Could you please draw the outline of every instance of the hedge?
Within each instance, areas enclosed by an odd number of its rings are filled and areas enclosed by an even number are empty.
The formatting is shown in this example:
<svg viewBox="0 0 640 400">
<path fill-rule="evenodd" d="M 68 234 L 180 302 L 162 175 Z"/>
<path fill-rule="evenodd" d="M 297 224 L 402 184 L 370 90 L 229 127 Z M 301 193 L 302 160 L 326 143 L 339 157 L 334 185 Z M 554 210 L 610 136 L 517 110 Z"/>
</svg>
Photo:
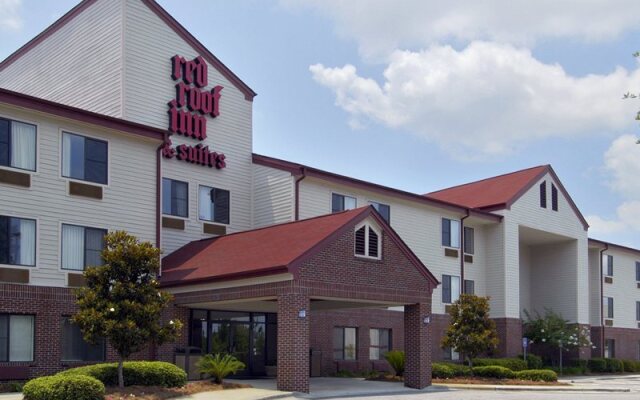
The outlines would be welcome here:
<svg viewBox="0 0 640 400">
<path fill-rule="evenodd" d="M 527 363 L 527 367 L 529 370 L 536 369 L 542 369 L 544 364 L 543 365 L 543 361 L 541 357 L 534 354 L 527 354 L 527 358 L 526 363 Z M 519 354 L 518 358 L 524 360 L 524 356 Z"/>
<path fill-rule="evenodd" d="M 26 383 L 23 389 L 23 395 L 25 400 L 103 400 L 105 393 L 105 387 L 103 383 L 93 377 L 80 375 L 56 375 L 33 379 Z"/>
<path fill-rule="evenodd" d="M 628 360 L 622 360 L 625 373 L 626 372 L 633 372 L 635 373 L 640 372 L 640 361 Z"/>
<path fill-rule="evenodd" d="M 555 382 L 558 378 L 556 372 L 551 370 L 541 369 L 535 369 L 531 370 L 524 370 L 515 372 L 515 379 L 535 381 Z"/>
<path fill-rule="evenodd" d="M 473 366 L 500 366 L 509 369 L 513 371 L 518 371 L 530 369 L 525 361 L 517 358 L 479 358 L 472 360 Z"/>
<path fill-rule="evenodd" d="M 125 386 L 137 385 L 148 386 L 181 387 L 187 383 L 187 375 L 182 369 L 171 363 L 155 361 L 132 361 L 124 363 L 123 371 Z M 108 363 L 80 367 L 67 370 L 57 374 L 62 376 L 77 375 L 89 376 L 97 379 L 107 386 L 115 386 L 118 384 L 117 363 Z"/>
<path fill-rule="evenodd" d="M 502 379 L 511 379 L 515 377 L 515 373 L 511 370 L 505 367 L 494 365 L 490 366 L 478 366 L 472 368 L 473 374 L 476 376 L 493 378 Z"/>
<path fill-rule="evenodd" d="M 600 373 L 607 372 L 607 362 L 605 358 L 593 358 L 589 360 L 587 365 L 590 371 L 593 372 Z"/>
<path fill-rule="evenodd" d="M 432 363 L 432 378 L 436 378 L 443 379 L 453 378 L 455 375 L 454 371 L 451 366 L 443 363 Z"/>
</svg>

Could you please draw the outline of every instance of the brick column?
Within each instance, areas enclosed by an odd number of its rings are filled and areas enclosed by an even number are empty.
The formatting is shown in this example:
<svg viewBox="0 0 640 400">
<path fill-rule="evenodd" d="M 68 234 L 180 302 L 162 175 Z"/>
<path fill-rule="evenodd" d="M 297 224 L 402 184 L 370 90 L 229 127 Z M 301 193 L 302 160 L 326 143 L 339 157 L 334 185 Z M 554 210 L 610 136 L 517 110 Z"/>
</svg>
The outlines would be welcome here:
<svg viewBox="0 0 640 400">
<path fill-rule="evenodd" d="M 310 372 L 309 355 L 310 346 L 309 335 L 309 297 L 298 293 L 286 293 L 278 296 L 277 346 L 277 386 L 278 390 L 309 393 L 309 376 Z M 299 318 L 299 310 L 306 310 L 306 318 Z"/>
<path fill-rule="evenodd" d="M 431 385 L 431 360 L 430 339 L 431 341 L 430 325 L 424 324 L 424 318 L 431 314 L 431 304 L 430 303 L 422 303 L 405 306 L 404 313 L 405 347 L 405 363 L 404 382 L 405 386 L 412 388 L 421 389 L 427 386 Z"/>
</svg>

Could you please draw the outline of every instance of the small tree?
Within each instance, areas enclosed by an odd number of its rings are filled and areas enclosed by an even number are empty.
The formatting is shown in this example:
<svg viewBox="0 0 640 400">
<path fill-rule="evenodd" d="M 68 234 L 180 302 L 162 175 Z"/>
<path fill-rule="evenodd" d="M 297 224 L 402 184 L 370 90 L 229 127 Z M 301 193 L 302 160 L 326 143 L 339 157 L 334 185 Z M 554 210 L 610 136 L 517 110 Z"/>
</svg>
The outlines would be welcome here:
<svg viewBox="0 0 640 400">
<path fill-rule="evenodd" d="M 499 342 L 496 329 L 495 322 L 489 318 L 489 298 L 466 294 L 462 294 L 459 298 L 451 307 L 449 314 L 451 318 L 451 322 L 442 341 L 442 348 L 449 347 L 462 354 L 467 358 L 470 366 L 472 366 L 472 359 L 484 352 L 491 351 L 496 348 Z"/>
<path fill-rule="evenodd" d="M 160 250 L 148 242 L 140 242 L 133 236 L 123 231 L 118 231 L 105 235 L 105 249 L 101 252 L 104 265 L 88 267 L 84 274 L 86 286 L 76 290 L 78 310 L 71 320 L 82 329 L 85 340 L 94 343 L 101 338 L 105 338 L 119 355 L 118 368 L 118 380 L 120 388 L 124 387 L 123 362 L 134 353 L 142 350 L 151 343 L 159 345 L 176 337 L 182 326 L 180 321 L 174 320 L 164 325 L 160 321 L 161 313 L 171 300 L 171 295 L 158 290 L 159 282 L 155 279 L 159 269 Z"/>
<path fill-rule="evenodd" d="M 547 345 L 559 349 L 560 372 L 562 373 L 562 352 L 579 347 L 590 347 L 594 344 L 591 342 L 588 328 L 580 327 L 576 324 L 571 324 L 559 314 L 550 309 L 545 308 L 545 313 L 542 317 L 537 311 L 533 318 L 528 311 L 524 310 L 527 320 L 525 324 L 525 335 L 533 343 L 537 343 Z"/>
<path fill-rule="evenodd" d="M 196 366 L 199 372 L 204 374 L 208 374 L 212 376 L 216 384 L 222 384 L 225 377 L 230 374 L 235 374 L 238 370 L 242 370 L 246 367 L 244 363 L 238 360 L 232 355 L 219 353 L 214 355 L 210 354 L 205 355 L 197 362 Z"/>
</svg>

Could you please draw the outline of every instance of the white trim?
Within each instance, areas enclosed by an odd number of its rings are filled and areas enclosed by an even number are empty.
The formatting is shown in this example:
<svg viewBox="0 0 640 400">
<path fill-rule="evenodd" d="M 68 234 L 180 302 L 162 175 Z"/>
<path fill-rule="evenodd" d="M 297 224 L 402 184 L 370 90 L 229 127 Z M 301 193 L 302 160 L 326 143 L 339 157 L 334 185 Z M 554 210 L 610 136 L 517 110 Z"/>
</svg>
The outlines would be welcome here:
<svg viewBox="0 0 640 400">
<path fill-rule="evenodd" d="M 345 194 L 338 192 L 332 191 L 329 200 L 329 208 L 330 212 L 333 212 L 333 203 L 332 199 L 334 194 L 337 195 L 354 199 L 355 201 L 355 205 L 354 209 L 358 207 L 358 203 L 357 196 L 352 194 Z M 344 209 L 342 211 L 352 210 L 350 209 Z"/>
<path fill-rule="evenodd" d="M 26 119 L 17 119 L 14 117 L 4 113 L 0 113 L 0 118 L 21 123 L 32 125 L 36 126 L 35 157 L 35 169 L 33 170 L 24 169 L 10 166 L 4 166 L 0 165 L 0 169 L 20 172 L 28 174 L 34 176 L 39 174 L 40 136 L 40 128 L 41 123 L 33 121 Z M 29 188 L 22 188 L 25 189 L 31 189 Z"/>
<path fill-rule="evenodd" d="M 58 174 L 59 179 L 69 182 L 70 181 L 86 184 L 98 186 L 105 188 L 109 188 L 111 183 L 111 174 L 112 170 L 111 165 L 111 158 L 112 144 L 110 140 L 101 136 L 97 136 L 92 134 L 80 133 L 76 131 L 58 126 L 59 142 L 59 149 L 58 153 L 59 157 Z M 63 153 L 64 149 L 63 142 L 64 133 L 65 133 L 88 138 L 93 139 L 107 143 L 107 184 L 63 176 Z M 70 196 L 67 189 L 67 195 Z"/>
<path fill-rule="evenodd" d="M 34 257 L 35 257 L 33 266 L 26 265 L 0 264 L 0 267 L 13 268 L 23 269 L 30 270 L 34 270 L 38 269 L 38 262 L 40 258 L 39 246 L 40 242 L 40 218 L 35 216 L 31 217 L 23 215 L 15 214 L 11 212 L 0 211 L 0 216 L 22 219 L 34 220 L 36 224 L 35 239 L 35 252 Z"/>
<path fill-rule="evenodd" d="M 202 183 L 196 183 L 196 205 L 197 209 L 196 218 L 198 222 L 223 226 L 227 227 L 231 225 L 231 218 L 232 198 L 231 200 L 232 195 L 232 191 L 226 188 L 210 186 Z M 200 208 L 200 186 L 212 189 L 218 189 L 227 191 L 229 194 L 229 221 L 227 224 L 211 220 L 201 219 L 199 214 Z"/>
<path fill-rule="evenodd" d="M 58 220 L 58 231 L 57 247 L 58 255 L 57 253 L 58 266 L 57 270 L 65 274 L 70 273 L 81 273 L 85 271 L 85 267 L 81 270 L 66 269 L 62 267 L 62 225 L 71 225 L 86 228 L 105 230 L 109 233 L 115 230 L 111 227 L 97 226 L 84 223 L 85 222 L 70 222 L 67 220 Z M 66 278 L 66 275 L 61 275 L 65 278 Z"/>
<path fill-rule="evenodd" d="M 382 236 L 382 231 L 379 227 L 375 227 L 370 221 L 366 220 L 355 226 L 353 231 L 354 239 L 354 247 L 353 252 L 355 257 L 369 259 L 378 260 L 382 260 L 382 245 L 383 241 Z M 363 227 L 365 227 L 365 254 L 361 255 L 356 253 L 355 244 L 355 233 Z M 374 257 L 369 255 L 369 242 L 370 230 L 372 230 L 377 234 L 378 238 L 378 255 Z"/>
</svg>

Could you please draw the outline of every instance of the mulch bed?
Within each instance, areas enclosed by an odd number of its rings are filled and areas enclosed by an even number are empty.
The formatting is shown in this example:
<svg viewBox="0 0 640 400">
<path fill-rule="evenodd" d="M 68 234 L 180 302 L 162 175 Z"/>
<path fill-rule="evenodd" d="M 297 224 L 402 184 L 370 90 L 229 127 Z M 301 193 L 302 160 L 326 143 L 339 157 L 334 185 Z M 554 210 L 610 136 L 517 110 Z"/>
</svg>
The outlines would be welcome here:
<svg viewBox="0 0 640 400">
<path fill-rule="evenodd" d="M 194 382 L 190 382 L 185 386 L 181 388 L 168 388 L 156 386 L 128 386 L 122 391 L 116 387 L 107 387 L 105 400 L 131 400 L 132 398 L 144 400 L 162 400 L 174 398 L 202 392 L 244 388 L 251 388 L 251 385 L 245 384 L 226 383 L 218 385 L 209 381 L 198 381 Z"/>
<path fill-rule="evenodd" d="M 432 383 L 449 384 L 469 384 L 492 385 L 510 385 L 533 386 L 566 386 L 569 384 L 556 382 L 551 382 L 531 381 L 511 379 L 501 379 L 478 377 L 456 377 L 458 378 L 442 379 L 433 378 Z M 376 377 L 370 377 L 366 380 L 393 382 L 402 382 L 404 378 L 392 375 L 380 375 Z"/>
</svg>

